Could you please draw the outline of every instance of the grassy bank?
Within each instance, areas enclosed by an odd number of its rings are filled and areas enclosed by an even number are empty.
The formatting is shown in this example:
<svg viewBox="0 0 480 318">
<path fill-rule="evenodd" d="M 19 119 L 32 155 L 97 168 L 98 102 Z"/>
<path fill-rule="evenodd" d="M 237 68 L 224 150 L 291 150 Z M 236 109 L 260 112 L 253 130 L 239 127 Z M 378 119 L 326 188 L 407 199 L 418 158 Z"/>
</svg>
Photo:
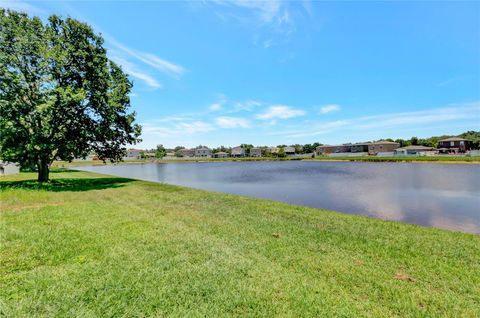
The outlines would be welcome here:
<svg viewBox="0 0 480 318">
<path fill-rule="evenodd" d="M 471 157 L 463 156 L 406 156 L 384 157 L 369 156 L 349 157 L 337 157 L 321 156 L 317 156 L 314 160 L 327 161 L 348 161 L 371 162 L 395 162 L 430 163 L 475 163 L 480 164 L 480 157 L 478 156 Z"/>
<path fill-rule="evenodd" d="M 480 164 L 480 157 L 452 156 L 433 156 L 419 157 L 415 156 L 409 157 L 379 157 L 371 156 L 349 157 L 340 157 L 318 156 L 314 158 L 293 157 L 279 158 L 266 157 L 256 158 L 203 158 L 171 160 L 154 160 L 150 159 L 142 160 L 128 160 L 121 163 L 147 163 L 151 162 L 164 163 L 207 162 L 220 162 L 253 161 L 280 161 L 303 160 L 336 161 L 347 161 L 370 162 L 400 162 L 423 163 L 447 163 L 458 164 L 467 163 Z M 101 161 L 76 161 L 71 163 L 63 161 L 57 161 L 52 164 L 53 167 L 61 168 L 73 165 L 97 165 L 112 164 L 108 162 L 104 163 Z"/>
<path fill-rule="evenodd" d="M 164 316 L 253 316 L 418 317 L 433 316 L 480 317 L 480 236 L 420 227 L 268 201 L 75 171 L 52 171 L 53 183 L 40 185 L 33 181 L 36 175 L 25 173 L 17 176 L 0 178 L 1 237 L 0 278 L 0 315 L 24 317 L 43 316 L 99 316 L 103 317 Z"/>
</svg>

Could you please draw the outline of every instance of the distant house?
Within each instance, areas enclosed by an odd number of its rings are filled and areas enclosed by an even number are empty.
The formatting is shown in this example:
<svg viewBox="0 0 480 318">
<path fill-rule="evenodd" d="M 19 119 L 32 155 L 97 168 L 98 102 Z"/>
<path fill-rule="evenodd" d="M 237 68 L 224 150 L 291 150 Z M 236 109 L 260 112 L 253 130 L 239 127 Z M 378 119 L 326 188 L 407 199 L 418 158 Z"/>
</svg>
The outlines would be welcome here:
<svg viewBox="0 0 480 318">
<path fill-rule="evenodd" d="M 316 147 L 316 155 L 323 156 L 333 153 L 334 153 L 337 148 L 337 146 L 327 145 L 324 145 Z"/>
<path fill-rule="evenodd" d="M 239 146 L 237 147 L 232 148 L 231 153 L 231 157 L 245 157 L 245 149 Z"/>
<path fill-rule="evenodd" d="M 14 174 L 18 174 L 19 172 L 19 165 L 15 163 L 12 163 L 0 161 L 0 176 L 4 176 Z"/>
<path fill-rule="evenodd" d="M 214 153 L 213 156 L 215 158 L 228 158 L 229 154 L 225 152 L 216 152 L 218 153 Z"/>
<path fill-rule="evenodd" d="M 294 155 L 295 153 L 295 147 L 287 146 L 288 147 L 284 147 L 283 149 L 286 155 Z"/>
<path fill-rule="evenodd" d="M 367 143 L 356 143 L 351 145 L 351 152 L 354 153 L 359 153 L 368 152 L 368 147 L 370 143 L 366 142 Z"/>
<path fill-rule="evenodd" d="M 156 153 L 154 152 L 144 152 L 143 155 L 145 158 L 154 158 L 156 157 Z"/>
<path fill-rule="evenodd" d="M 463 153 L 471 149 L 472 142 L 470 140 L 462 138 L 456 137 L 450 137 L 452 138 L 447 138 L 439 141 L 438 147 L 444 149 L 442 149 L 444 152 Z"/>
<path fill-rule="evenodd" d="M 342 144 L 344 145 L 340 145 L 336 146 L 335 151 L 335 153 L 347 153 L 352 152 L 352 144 Z"/>
<path fill-rule="evenodd" d="M 139 159 L 141 158 L 141 154 L 145 151 L 144 150 L 138 149 L 131 149 L 127 150 L 126 156 L 122 159 L 127 160 Z"/>
<path fill-rule="evenodd" d="M 395 149 L 394 152 L 395 155 L 429 155 L 433 154 L 437 152 L 437 149 L 432 147 L 417 145 L 410 145 L 412 146 L 408 146 L 400 148 Z"/>
<path fill-rule="evenodd" d="M 379 153 L 392 152 L 396 149 L 400 147 L 400 144 L 396 142 L 386 141 L 376 141 L 378 142 L 369 143 L 368 146 L 368 154 L 371 155 L 376 155 Z"/>
<path fill-rule="evenodd" d="M 179 157 L 194 157 L 195 155 L 195 150 L 191 149 L 181 149 L 177 151 L 176 154 Z"/>
<path fill-rule="evenodd" d="M 212 150 L 206 147 L 201 147 L 203 148 L 199 148 L 195 149 L 195 157 L 211 157 L 212 155 Z"/>
<path fill-rule="evenodd" d="M 267 153 L 275 154 L 279 152 L 279 148 L 277 147 L 267 147 L 265 151 Z"/>
<path fill-rule="evenodd" d="M 251 148 L 250 151 L 250 156 L 253 157 L 261 157 L 262 155 L 262 149 L 260 148 Z"/>
</svg>

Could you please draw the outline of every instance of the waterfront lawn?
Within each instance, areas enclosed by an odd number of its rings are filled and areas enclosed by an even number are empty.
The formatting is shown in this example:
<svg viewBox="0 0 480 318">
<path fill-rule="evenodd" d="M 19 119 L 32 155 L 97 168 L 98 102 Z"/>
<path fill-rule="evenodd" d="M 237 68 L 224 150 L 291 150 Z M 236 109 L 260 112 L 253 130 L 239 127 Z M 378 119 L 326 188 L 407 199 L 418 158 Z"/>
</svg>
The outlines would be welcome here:
<svg viewBox="0 0 480 318">
<path fill-rule="evenodd" d="M 345 157 L 325 156 L 317 156 L 314 160 L 327 161 L 351 161 L 374 162 L 408 162 L 423 163 L 421 162 L 430 163 L 473 163 L 480 164 L 480 156 L 472 156 L 474 157 L 466 156 L 444 155 L 442 156 L 396 156 L 392 157 L 372 156 Z"/>
<path fill-rule="evenodd" d="M 480 236 L 421 227 L 290 205 L 275 202 L 75 171 L 52 171 L 52 183 L 40 185 L 34 181 L 36 175 L 28 173 L 0 178 L 1 237 L 0 274 L 0 315 L 9 317 L 60 316 L 66 317 L 223 316 L 264 316 L 327 317 L 480 317 Z"/>
</svg>

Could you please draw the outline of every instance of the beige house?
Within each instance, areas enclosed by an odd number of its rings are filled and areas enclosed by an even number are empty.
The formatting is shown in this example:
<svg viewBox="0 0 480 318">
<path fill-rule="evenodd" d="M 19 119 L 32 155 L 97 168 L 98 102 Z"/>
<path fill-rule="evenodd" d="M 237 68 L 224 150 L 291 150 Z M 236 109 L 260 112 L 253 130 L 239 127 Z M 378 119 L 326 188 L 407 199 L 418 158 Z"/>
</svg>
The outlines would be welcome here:
<svg viewBox="0 0 480 318">
<path fill-rule="evenodd" d="M 191 149 L 181 149 L 177 151 L 176 155 L 179 157 L 194 157 L 195 155 L 195 150 Z"/>
<path fill-rule="evenodd" d="M 318 146 L 316 149 L 316 155 L 323 156 L 336 152 L 338 146 L 326 145 L 321 145 L 323 146 Z"/>
<path fill-rule="evenodd" d="M 279 152 L 279 148 L 277 147 L 267 147 L 265 151 L 267 153 L 277 153 Z"/>
<path fill-rule="evenodd" d="M 261 157 L 262 155 L 262 149 L 257 147 L 255 148 L 250 149 L 250 156 L 253 157 Z"/>
<path fill-rule="evenodd" d="M 216 152 L 218 153 L 214 153 L 213 156 L 215 158 L 228 158 L 229 154 L 225 152 Z"/>
<path fill-rule="evenodd" d="M 232 148 L 231 153 L 231 157 L 245 157 L 245 149 L 239 146 L 237 147 Z"/>
<path fill-rule="evenodd" d="M 379 153 L 388 152 L 392 152 L 396 149 L 400 147 L 400 144 L 396 142 L 386 141 L 376 141 L 378 142 L 369 143 L 368 146 L 368 154 L 371 155 L 376 155 Z"/>
<path fill-rule="evenodd" d="M 286 155 L 294 155 L 295 153 L 295 147 L 287 146 L 288 147 L 284 147 L 283 149 Z"/>
</svg>

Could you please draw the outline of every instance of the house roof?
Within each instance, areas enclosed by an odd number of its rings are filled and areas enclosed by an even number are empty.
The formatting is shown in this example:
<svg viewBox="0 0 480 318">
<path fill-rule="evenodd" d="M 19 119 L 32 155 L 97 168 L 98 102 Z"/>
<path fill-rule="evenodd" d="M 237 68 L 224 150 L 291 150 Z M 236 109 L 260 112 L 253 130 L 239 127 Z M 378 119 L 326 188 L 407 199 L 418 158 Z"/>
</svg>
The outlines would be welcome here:
<svg viewBox="0 0 480 318">
<path fill-rule="evenodd" d="M 370 143 L 374 145 L 388 144 L 392 145 L 394 144 L 398 144 L 400 143 L 390 141 L 382 140 L 376 142 Z"/>
<path fill-rule="evenodd" d="M 215 155 L 222 154 L 228 155 L 228 153 L 224 152 L 216 152 Z"/>
<path fill-rule="evenodd" d="M 352 146 L 364 146 L 368 145 L 367 146 L 371 144 L 371 142 L 360 142 L 352 144 Z"/>
<path fill-rule="evenodd" d="M 327 145 L 320 145 L 322 146 L 317 146 L 317 149 L 322 148 L 335 148 L 339 146 Z"/>
<path fill-rule="evenodd" d="M 397 150 L 401 149 L 410 150 L 436 150 L 436 148 L 432 147 L 425 146 L 419 145 L 409 145 L 411 146 L 407 146 L 400 148 L 397 149 Z"/>
<path fill-rule="evenodd" d="M 445 139 L 439 140 L 439 142 L 443 142 L 447 141 L 445 142 L 454 141 L 468 141 L 468 139 L 466 139 L 458 137 L 449 137 L 451 138 L 447 138 Z"/>
<path fill-rule="evenodd" d="M 202 148 L 198 148 L 195 150 L 211 150 L 209 148 L 205 147 L 200 147 Z"/>
</svg>

